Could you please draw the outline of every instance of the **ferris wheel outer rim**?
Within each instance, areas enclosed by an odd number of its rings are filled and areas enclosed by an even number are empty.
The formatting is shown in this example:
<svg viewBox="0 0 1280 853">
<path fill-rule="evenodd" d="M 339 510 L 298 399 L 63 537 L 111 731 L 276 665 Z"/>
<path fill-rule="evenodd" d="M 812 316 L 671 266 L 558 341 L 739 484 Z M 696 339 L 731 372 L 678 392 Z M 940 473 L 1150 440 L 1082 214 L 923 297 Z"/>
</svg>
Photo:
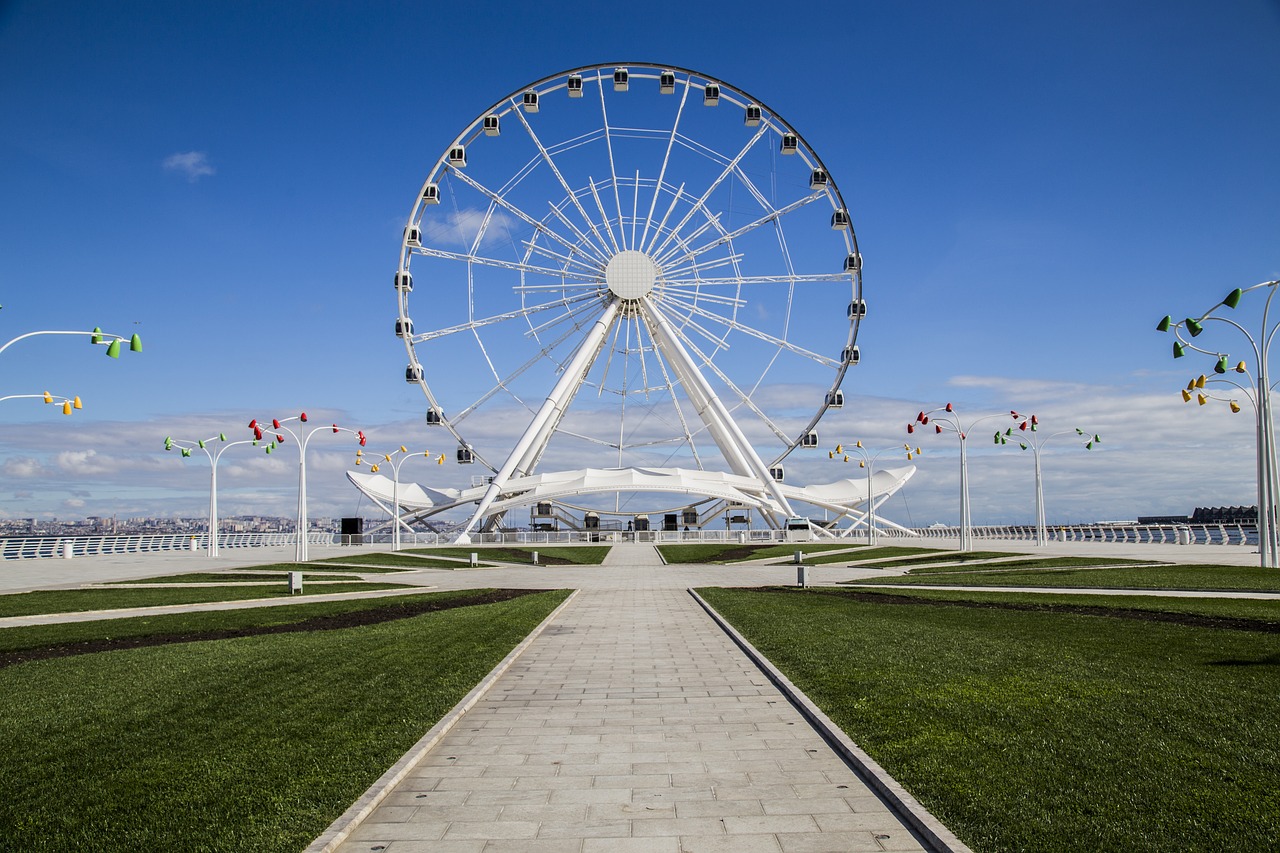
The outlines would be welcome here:
<svg viewBox="0 0 1280 853">
<path fill-rule="evenodd" d="M 667 70 L 686 75 L 690 84 L 695 78 L 726 88 L 767 112 L 770 121 L 795 137 L 813 166 L 825 172 L 829 186 L 827 193 L 833 200 L 833 209 L 849 210 L 838 184 L 817 151 L 799 131 L 766 103 L 743 89 L 714 76 L 682 66 L 649 62 L 619 62 L 589 64 L 562 70 L 516 88 L 483 110 L 444 148 L 444 152 L 435 162 L 418 192 L 402 235 L 397 273 L 408 272 L 413 247 L 408 240 L 408 227 L 420 221 L 424 207 L 423 196 L 427 186 L 433 183 L 448 162 L 450 150 L 480 135 L 486 117 L 502 109 L 509 112 L 520 108 L 512 102 L 526 92 L 573 75 L 610 69 L 642 69 L 655 71 L 654 77 Z M 834 379 L 813 416 L 776 458 L 766 464 L 772 467 L 779 464 L 801 445 L 804 436 L 816 427 L 831 406 L 831 395 L 840 390 L 851 363 L 841 358 L 834 372 Z M 450 421 L 428 385 L 424 369 L 416 382 L 422 390 L 431 408 L 441 412 L 440 425 L 446 427 L 461 447 L 472 449 L 475 460 L 491 470 L 498 470 L 482 458 Z M 854 226 L 851 220 L 847 229 L 852 251 L 859 259 L 858 268 L 851 275 L 852 301 L 864 304 L 861 255 Z M 844 346 L 846 350 L 855 345 L 860 324 L 865 312 L 849 316 L 849 327 Z M 410 335 L 404 335 L 403 340 L 411 366 L 421 366 Z M 409 320 L 406 308 L 408 293 L 401 291 L 396 294 L 400 320 Z M 556 86 L 547 91 L 554 92 L 566 86 Z"/>
</svg>

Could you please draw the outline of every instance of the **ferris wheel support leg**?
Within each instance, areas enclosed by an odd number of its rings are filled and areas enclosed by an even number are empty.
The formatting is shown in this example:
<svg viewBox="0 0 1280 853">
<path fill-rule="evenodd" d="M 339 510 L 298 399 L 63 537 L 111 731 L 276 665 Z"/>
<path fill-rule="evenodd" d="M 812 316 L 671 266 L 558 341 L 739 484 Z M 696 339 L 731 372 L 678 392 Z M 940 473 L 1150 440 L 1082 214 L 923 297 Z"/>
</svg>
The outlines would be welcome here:
<svg viewBox="0 0 1280 853">
<path fill-rule="evenodd" d="M 698 413 L 717 441 L 724 440 L 730 446 L 721 446 L 722 453 L 729 459 L 738 458 L 750 468 L 749 473 L 760 481 L 775 501 L 778 508 L 789 517 L 795 514 L 787 500 L 769 473 L 765 465 L 688 354 L 664 314 L 648 301 L 642 304 L 655 334 L 655 343 L 659 345 L 690 393 L 695 389 L 705 405 L 700 405 Z M 776 525 L 779 521 L 766 515 L 766 519 Z"/>
<path fill-rule="evenodd" d="M 549 432 L 543 428 L 558 418 L 596 358 L 618 313 L 620 299 L 614 298 L 609 303 L 586 336 L 553 389 L 489 485 L 484 495 L 456 540 L 458 544 L 470 544 L 470 537 L 521 461 L 531 452 L 536 456 L 542 449 L 533 447 L 539 436 L 544 443 Z"/>
</svg>

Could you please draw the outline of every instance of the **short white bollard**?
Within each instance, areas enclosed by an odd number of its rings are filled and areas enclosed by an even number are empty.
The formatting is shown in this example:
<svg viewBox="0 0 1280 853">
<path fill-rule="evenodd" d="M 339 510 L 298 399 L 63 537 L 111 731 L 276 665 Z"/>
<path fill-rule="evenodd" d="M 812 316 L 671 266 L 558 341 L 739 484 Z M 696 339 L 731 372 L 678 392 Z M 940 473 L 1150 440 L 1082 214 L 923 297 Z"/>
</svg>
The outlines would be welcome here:
<svg viewBox="0 0 1280 853">
<path fill-rule="evenodd" d="M 62 544 L 62 555 L 64 559 L 73 559 L 74 545 L 73 540 L 65 540 Z"/>
<path fill-rule="evenodd" d="M 532 551 L 532 564 L 535 566 L 539 564 L 539 553 L 536 551 Z"/>
<path fill-rule="evenodd" d="M 808 588 L 808 573 L 809 567 L 802 565 L 797 565 L 797 585 L 802 588 Z"/>
<path fill-rule="evenodd" d="M 469 565 L 472 567 L 478 566 L 478 552 L 471 552 L 470 555 Z"/>
<path fill-rule="evenodd" d="M 190 550 L 195 553 L 198 549 L 198 540 L 196 536 L 190 536 Z"/>
<path fill-rule="evenodd" d="M 291 595 L 298 594 L 302 594 L 303 590 L 303 573 L 300 571 L 288 571 L 289 592 Z"/>
</svg>

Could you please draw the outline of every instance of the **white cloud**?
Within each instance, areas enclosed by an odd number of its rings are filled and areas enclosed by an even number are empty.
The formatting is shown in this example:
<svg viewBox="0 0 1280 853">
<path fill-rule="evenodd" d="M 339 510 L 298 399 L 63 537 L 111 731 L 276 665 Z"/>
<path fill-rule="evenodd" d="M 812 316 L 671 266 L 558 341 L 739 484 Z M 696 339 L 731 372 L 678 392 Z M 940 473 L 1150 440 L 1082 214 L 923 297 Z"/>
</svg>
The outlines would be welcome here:
<svg viewBox="0 0 1280 853">
<path fill-rule="evenodd" d="M 215 175 L 216 170 L 208 161 L 207 153 L 199 151 L 192 151 L 170 154 L 163 162 L 163 167 L 166 171 L 175 173 L 185 176 L 188 182 L 194 183 L 203 177 Z"/>
</svg>

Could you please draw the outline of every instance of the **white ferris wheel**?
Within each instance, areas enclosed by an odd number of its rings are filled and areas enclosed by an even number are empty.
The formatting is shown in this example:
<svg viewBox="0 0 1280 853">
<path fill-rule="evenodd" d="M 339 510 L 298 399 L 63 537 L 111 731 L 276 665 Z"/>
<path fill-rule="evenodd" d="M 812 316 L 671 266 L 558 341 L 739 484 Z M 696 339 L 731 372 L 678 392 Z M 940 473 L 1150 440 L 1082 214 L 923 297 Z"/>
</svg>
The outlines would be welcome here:
<svg viewBox="0 0 1280 853">
<path fill-rule="evenodd" d="M 515 486 L 541 473 L 577 469 L 686 473 L 685 482 L 708 481 L 714 471 L 755 484 L 756 508 L 771 527 L 797 514 L 784 485 L 784 459 L 818 445 L 818 423 L 828 409 L 844 405 L 842 382 L 859 357 L 855 336 L 865 312 L 858 247 L 845 198 L 821 159 L 796 129 L 758 99 L 714 77 L 672 66 L 632 63 L 590 66 L 560 73 L 521 87 L 484 110 L 443 149 L 419 192 L 406 225 L 395 278 L 398 312 L 395 328 L 409 355 L 405 378 L 425 392 L 428 424 L 453 435 L 458 461 L 487 469 L 464 534 L 497 524 Z M 615 476 L 614 507 L 623 490 L 646 491 L 645 483 Z"/>
</svg>

